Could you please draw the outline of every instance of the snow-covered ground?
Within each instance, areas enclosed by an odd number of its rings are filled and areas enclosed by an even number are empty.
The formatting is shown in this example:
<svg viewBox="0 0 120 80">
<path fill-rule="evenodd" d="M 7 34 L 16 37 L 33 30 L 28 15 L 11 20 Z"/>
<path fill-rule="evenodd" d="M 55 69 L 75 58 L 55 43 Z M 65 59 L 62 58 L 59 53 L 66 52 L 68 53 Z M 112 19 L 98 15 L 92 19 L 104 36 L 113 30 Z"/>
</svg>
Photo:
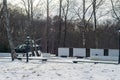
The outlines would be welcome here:
<svg viewBox="0 0 120 80">
<path fill-rule="evenodd" d="M 85 63 L 78 63 L 76 64 L 71 62 L 75 59 L 71 58 L 51 58 L 53 59 L 48 59 L 48 61 L 46 62 L 42 62 L 38 60 L 30 60 L 29 63 L 26 63 L 24 59 L 23 61 L 16 60 L 13 62 L 12 63 L 11 59 L 0 59 L 0 80 L 120 80 L 120 65 L 110 64 L 103 64 Z"/>
</svg>

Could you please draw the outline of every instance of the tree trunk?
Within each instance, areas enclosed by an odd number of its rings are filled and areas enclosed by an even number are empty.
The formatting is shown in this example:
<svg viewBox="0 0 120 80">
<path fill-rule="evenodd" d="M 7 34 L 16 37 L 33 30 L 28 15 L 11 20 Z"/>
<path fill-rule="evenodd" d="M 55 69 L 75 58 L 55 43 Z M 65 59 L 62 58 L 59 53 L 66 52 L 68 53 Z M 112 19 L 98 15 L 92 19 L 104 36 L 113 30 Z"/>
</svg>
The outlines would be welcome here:
<svg viewBox="0 0 120 80">
<path fill-rule="evenodd" d="M 60 4 L 59 2 L 59 25 L 58 38 L 58 47 L 60 47 L 61 39 L 61 14 L 62 4 L 62 0 L 59 0 Z"/>
<path fill-rule="evenodd" d="M 83 48 L 87 47 L 84 45 L 86 45 L 86 41 L 85 34 L 86 30 L 85 17 L 85 12 L 86 14 L 85 9 L 85 0 L 83 0 L 83 35 L 82 33 L 83 41 Z"/>
<path fill-rule="evenodd" d="M 46 31 L 47 29 L 46 33 L 47 31 L 46 35 L 47 39 L 46 37 L 46 45 L 47 43 L 46 47 L 47 53 L 49 52 L 49 37 L 48 39 L 49 31 L 49 25 L 48 27 L 49 23 L 49 0 L 47 0 L 47 24 L 46 25 L 47 27 Z"/>
<path fill-rule="evenodd" d="M 4 9 L 3 10 L 5 22 L 4 23 L 5 28 L 6 28 L 8 40 L 10 46 L 11 52 L 12 61 L 17 57 L 14 49 L 14 45 L 12 37 L 10 30 L 10 26 L 9 21 L 7 7 L 7 0 L 3 0 L 3 7 Z"/>
<path fill-rule="evenodd" d="M 27 12 L 28 20 L 30 20 L 30 0 L 28 0 L 28 11 Z"/>
<path fill-rule="evenodd" d="M 96 21 L 97 23 L 96 18 L 96 0 L 93 0 L 93 11 L 94 21 L 94 25 L 95 37 L 95 47 L 98 48 L 98 40 L 97 33 L 96 28 L 97 30 L 97 26 Z"/>
<path fill-rule="evenodd" d="M 33 0 L 30 0 L 31 8 L 31 22 L 33 22 Z"/>
<path fill-rule="evenodd" d="M 67 31 L 67 16 L 65 16 L 65 25 L 64 36 L 63 47 L 66 47 L 66 43 Z"/>
<path fill-rule="evenodd" d="M 63 9 L 63 12 L 65 17 L 65 27 L 64 34 L 63 47 L 66 47 L 66 43 L 67 31 L 67 19 L 69 8 L 70 4 L 70 0 L 67 0 L 67 2 L 66 11 L 64 11 L 66 9 Z"/>
</svg>

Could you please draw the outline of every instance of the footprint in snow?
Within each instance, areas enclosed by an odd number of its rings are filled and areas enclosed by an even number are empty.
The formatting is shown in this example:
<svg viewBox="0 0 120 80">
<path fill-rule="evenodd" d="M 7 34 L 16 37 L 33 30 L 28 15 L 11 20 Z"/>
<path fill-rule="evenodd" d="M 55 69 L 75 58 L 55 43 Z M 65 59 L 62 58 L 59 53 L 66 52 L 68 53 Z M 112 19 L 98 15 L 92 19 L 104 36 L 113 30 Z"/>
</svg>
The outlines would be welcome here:
<svg viewBox="0 0 120 80">
<path fill-rule="evenodd" d="M 43 75 L 37 74 L 37 76 L 41 76 Z"/>
<path fill-rule="evenodd" d="M 61 74 L 57 73 L 55 73 L 59 76 L 61 76 Z"/>
</svg>

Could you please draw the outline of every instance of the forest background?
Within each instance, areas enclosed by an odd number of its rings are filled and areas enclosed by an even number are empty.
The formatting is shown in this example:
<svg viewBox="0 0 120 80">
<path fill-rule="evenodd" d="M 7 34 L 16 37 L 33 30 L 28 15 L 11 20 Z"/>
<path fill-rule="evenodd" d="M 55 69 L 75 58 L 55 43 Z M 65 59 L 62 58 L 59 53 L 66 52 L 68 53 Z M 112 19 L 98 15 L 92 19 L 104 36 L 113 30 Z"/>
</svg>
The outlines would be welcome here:
<svg viewBox="0 0 120 80">
<path fill-rule="evenodd" d="M 36 43 L 37 44 L 41 46 L 42 48 L 41 50 L 44 52 L 56 53 L 58 47 L 65 47 L 84 48 L 102 48 L 107 49 L 109 48 L 116 49 L 120 46 L 118 46 L 119 41 L 118 30 L 120 27 L 120 0 L 91 0 L 83 0 L 79 1 L 75 0 L 38 0 L 20 0 L 15 2 L 11 0 L 12 1 L 9 0 L 7 5 L 8 7 L 7 9 L 11 36 L 15 47 L 16 46 L 24 43 L 27 35 L 29 35 Z M 0 52 L 6 52 L 10 51 L 9 40 L 8 42 L 7 32 L 5 27 L 4 12 L 2 1 L 1 0 L 0 7 Z"/>
</svg>

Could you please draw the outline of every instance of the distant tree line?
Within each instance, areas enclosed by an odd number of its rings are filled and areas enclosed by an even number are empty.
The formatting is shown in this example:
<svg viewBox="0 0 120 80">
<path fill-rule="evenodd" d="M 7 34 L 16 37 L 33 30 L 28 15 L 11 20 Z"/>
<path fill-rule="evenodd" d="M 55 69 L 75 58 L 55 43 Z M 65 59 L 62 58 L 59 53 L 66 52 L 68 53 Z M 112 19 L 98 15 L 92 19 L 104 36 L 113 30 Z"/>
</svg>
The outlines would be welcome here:
<svg viewBox="0 0 120 80">
<path fill-rule="evenodd" d="M 49 6 L 47 6 L 48 10 L 47 15 L 47 17 L 43 19 L 41 18 L 35 17 L 37 18 L 33 18 L 33 15 L 32 8 L 28 9 L 29 10 L 27 14 L 23 13 L 22 9 L 18 7 L 13 9 L 14 8 L 8 7 L 10 26 L 10 31 L 12 35 L 14 44 L 16 46 L 20 44 L 23 44 L 25 40 L 27 35 L 30 35 L 31 38 L 38 41 L 35 42 L 39 45 L 41 45 L 42 49 L 43 52 L 47 52 L 45 51 L 46 45 L 48 49 L 48 52 L 52 53 L 56 53 L 58 47 L 66 47 L 85 48 L 108 48 L 117 49 L 118 47 L 118 34 L 117 29 L 120 28 L 119 18 L 117 15 L 119 14 L 114 15 L 114 11 L 113 11 L 113 15 L 116 19 L 115 18 L 116 21 L 107 20 L 99 24 L 96 24 L 96 20 L 95 18 L 93 23 L 91 17 L 92 16 L 96 17 L 95 11 L 91 14 L 89 19 L 87 19 L 85 18 L 86 12 L 87 11 L 90 6 L 88 6 L 88 8 L 85 8 L 85 5 L 82 10 L 83 10 L 82 14 L 83 14 L 82 18 L 80 18 L 80 12 L 79 14 L 76 10 L 75 12 L 79 18 L 75 19 L 67 19 L 69 18 L 68 15 L 70 7 L 70 1 L 68 0 L 66 0 L 66 4 L 62 5 L 62 0 L 60 0 L 59 13 L 59 15 L 56 15 L 52 17 L 50 17 L 49 12 Z M 4 22 L 3 15 L 2 6 L 0 6 L 0 52 L 9 51 L 10 51 L 10 46 L 8 45 L 9 41 L 8 43 L 7 33 L 6 30 L 4 26 Z M 93 7 L 93 9 L 95 9 L 94 7 L 99 6 L 100 6 L 101 3 L 98 4 L 100 5 L 94 5 L 97 3 L 93 2 L 95 3 L 92 3 Z M 85 4 L 84 0 L 83 1 L 83 6 Z M 114 3 L 113 6 L 114 9 L 111 10 L 114 10 L 117 8 L 114 8 Z M 42 17 L 42 15 L 39 15 L 39 17 Z M 96 44 L 96 39 L 97 41 L 97 47 Z M 27 5 L 30 6 L 30 5 L 31 4 Z M 92 28 L 95 27 L 95 29 Z M 11 6 L 13 5 L 8 5 Z M 46 42 L 47 40 L 47 44 Z"/>
</svg>

